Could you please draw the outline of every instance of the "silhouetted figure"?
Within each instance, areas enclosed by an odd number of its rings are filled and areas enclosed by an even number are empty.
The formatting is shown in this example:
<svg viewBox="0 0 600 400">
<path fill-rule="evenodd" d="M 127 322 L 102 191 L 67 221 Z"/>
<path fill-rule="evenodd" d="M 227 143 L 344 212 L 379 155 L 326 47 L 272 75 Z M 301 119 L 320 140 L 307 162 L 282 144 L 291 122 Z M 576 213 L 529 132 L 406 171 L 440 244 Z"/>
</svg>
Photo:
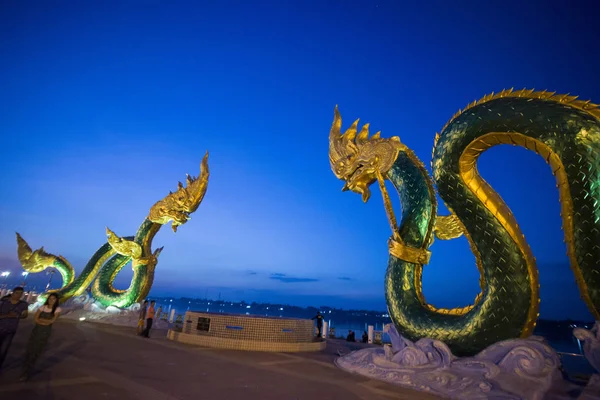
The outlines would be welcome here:
<svg viewBox="0 0 600 400">
<path fill-rule="evenodd" d="M 350 330 L 347 336 L 346 341 L 351 342 L 356 342 L 355 333 L 354 331 Z"/>
<path fill-rule="evenodd" d="M 323 320 L 323 316 L 321 315 L 320 311 L 318 311 L 316 316 L 311 319 L 314 320 L 316 319 L 318 334 L 317 332 L 317 337 L 321 337 L 322 335 Z"/>
<path fill-rule="evenodd" d="M 142 334 L 143 337 L 149 338 L 149 334 L 152 327 L 153 321 L 155 314 L 155 300 L 151 301 L 151 302 L 146 314 L 146 327 Z"/>
<path fill-rule="evenodd" d="M 368 343 L 368 335 L 366 331 L 365 330 L 362 336 L 362 342 L 364 343 Z"/>
<path fill-rule="evenodd" d="M 21 300 L 23 293 L 23 287 L 15 287 L 10 295 L 4 296 L 0 302 L 0 369 L 2 366 L 3 362 L 6 357 L 14 336 L 18 328 L 19 320 L 27 317 L 28 313 L 28 306 L 27 302 Z"/>
<path fill-rule="evenodd" d="M 46 349 L 52 330 L 52 326 L 59 316 L 62 310 L 59 306 L 59 296 L 55 293 L 51 293 L 48 297 L 44 305 L 38 309 L 35 315 L 34 320 L 36 324 L 32 331 L 26 348 L 25 361 L 23 367 L 23 373 L 20 380 L 23 381 L 27 380 L 33 371 L 36 362 Z"/>
</svg>

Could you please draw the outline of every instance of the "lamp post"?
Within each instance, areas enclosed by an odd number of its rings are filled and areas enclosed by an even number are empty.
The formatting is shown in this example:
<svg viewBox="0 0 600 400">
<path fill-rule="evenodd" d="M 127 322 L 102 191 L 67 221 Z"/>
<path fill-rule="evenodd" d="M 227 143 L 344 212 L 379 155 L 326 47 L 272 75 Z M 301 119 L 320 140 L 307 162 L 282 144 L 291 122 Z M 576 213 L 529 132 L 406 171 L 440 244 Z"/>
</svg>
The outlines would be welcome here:
<svg viewBox="0 0 600 400">
<path fill-rule="evenodd" d="M 23 281 L 22 286 L 25 287 L 26 285 L 26 280 L 29 274 L 29 272 L 25 271 L 23 272 L 22 273 Z"/>
<path fill-rule="evenodd" d="M 53 270 L 52 268 L 50 272 L 49 271 L 50 278 L 49 276 L 49 280 L 46 286 L 46 290 L 47 292 L 50 287 L 51 281 L 53 276 L 55 272 L 54 268 Z"/>
<path fill-rule="evenodd" d="M 10 274 L 10 272 L 9 271 L 5 271 L 1 273 L 0 276 L 4 278 L 3 283 L 3 287 L 6 287 L 6 283 L 7 279 Z"/>
</svg>

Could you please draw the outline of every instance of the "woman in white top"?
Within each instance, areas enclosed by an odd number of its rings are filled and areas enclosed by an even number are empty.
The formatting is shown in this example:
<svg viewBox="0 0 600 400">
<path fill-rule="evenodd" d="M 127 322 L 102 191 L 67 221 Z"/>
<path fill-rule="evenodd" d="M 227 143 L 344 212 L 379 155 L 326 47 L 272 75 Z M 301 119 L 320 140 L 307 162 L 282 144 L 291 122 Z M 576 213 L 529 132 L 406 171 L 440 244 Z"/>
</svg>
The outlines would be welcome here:
<svg viewBox="0 0 600 400">
<path fill-rule="evenodd" d="M 34 317 L 35 325 L 32 331 L 27 345 L 23 373 L 21 380 L 23 381 L 27 380 L 33 371 L 36 362 L 40 355 L 44 352 L 51 334 L 53 324 L 59 316 L 62 310 L 59 306 L 59 296 L 55 293 L 51 293 L 48 297 L 44 305 L 38 309 Z"/>
</svg>

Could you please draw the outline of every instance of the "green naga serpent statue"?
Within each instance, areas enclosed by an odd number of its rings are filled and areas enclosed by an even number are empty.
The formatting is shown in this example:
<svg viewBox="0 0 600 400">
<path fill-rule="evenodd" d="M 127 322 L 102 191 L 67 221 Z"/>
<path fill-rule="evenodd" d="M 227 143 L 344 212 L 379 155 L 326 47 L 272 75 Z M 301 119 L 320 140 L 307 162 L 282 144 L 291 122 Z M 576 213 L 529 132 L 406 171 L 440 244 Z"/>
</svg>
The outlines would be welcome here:
<svg viewBox="0 0 600 400">
<path fill-rule="evenodd" d="M 369 186 L 378 181 L 393 234 L 388 243 L 390 256 L 385 279 L 385 291 L 389 314 L 398 331 L 411 340 L 427 337 L 445 342 L 456 355 L 472 355 L 498 341 L 531 335 L 539 315 L 539 287 L 536 261 L 512 213 L 497 193 L 479 174 L 477 168 L 478 157 L 489 148 L 503 144 L 517 145 L 536 152 L 550 165 L 559 189 L 564 234 L 571 266 L 582 297 L 596 319 L 600 319 L 600 110 L 597 105 L 570 96 L 530 90 L 511 90 L 489 95 L 458 112 L 435 137 L 431 178 L 421 161 L 398 137 L 380 138 L 379 132 L 370 138 L 367 124 L 357 133 L 358 120 L 342 135 L 340 115 L 336 109 L 329 140 L 329 155 L 332 171 L 338 179 L 345 181 L 344 189 L 361 194 L 365 203 L 370 197 Z M 449 240 L 465 234 L 479 268 L 481 291 L 470 306 L 443 310 L 427 303 L 422 291 L 422 268 L 428 263 L 434 238 Z M 397 224 L 385 185 L 387 178 L 398 192 L 402 206 L 401 221 Z M 440 197 L 452 213 L 448 216 L 438 216 L 434 181 Z"/>
<path fill-rule="evenodd" d="M 17 233 L 18 257 L 25 271 L 37 273 L 49 268 L 55 268 L 62 276 L 63 284 L 60 289 L 49 291 L 40 297 L 40 301 L 45 299 L 49 293 L 56 292 L 62 301 L 83 294 L 90 285 L 92 294 L 96 301 L 105 306 L 127 307 L 146 298 L 152 286 L 157 259 L 163 248 L 158 248 L 152 253 L 152 241 L 162 226 L 172 220 L 172 228 L 175 233 L 178 227 L 186 223 L 190 218 L 190 214 L 196 211 L 203 199 L 207 189 L 209 174 L 207 152 L 202 161 L 198 178 L 187 176 L 186 186 L 179 182 L 178 189 L 153 205 L 148 216 L 142 223 L 134 237 L 119 237 L 106 227 L 108 241 L 96 251 L 79 276 L 75 277 L 75 270 L 64 257 L 46 253 L 43 248 L 33 251 L 24 239 Z M 114 280 L 123 267 L 131 260 L 133 276 L 129 289 L 124 290 L 115 289 L 113 285 Z"/>
</svg>

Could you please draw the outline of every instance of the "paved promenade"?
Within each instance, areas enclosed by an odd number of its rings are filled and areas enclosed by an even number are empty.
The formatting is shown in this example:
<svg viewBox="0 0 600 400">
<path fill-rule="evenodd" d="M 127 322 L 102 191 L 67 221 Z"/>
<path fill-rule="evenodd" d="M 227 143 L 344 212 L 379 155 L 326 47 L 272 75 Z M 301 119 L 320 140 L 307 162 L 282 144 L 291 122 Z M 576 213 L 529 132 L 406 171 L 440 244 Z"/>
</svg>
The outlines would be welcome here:
<svg viewBox="0 0 600 400">
<path fill-rule="evenodd" d="M 59 319 L 55 326 L 50 347 L 39 363 L 38 372 L 27 382 L 19 383 L 20 361 L 29 332 L 32 327 L 31 321 L 23 321 L 0 377 L 0 398 L 71 400 L 119 399 L 176 400 L 192 399 L 215 400 L 288 400 L 345 400 L 438 399 L 433 396 L 405 389 L 343 372 L 332 364 L 337 351 L 348 351 L 345 342 L 333 341 L 326 352 L 292 354 L 236 352 L 194 347 L 168 341 L 164 332 L 155 331 L 151 340 L 133 335 L 133 329 Z"/>
</svg>

